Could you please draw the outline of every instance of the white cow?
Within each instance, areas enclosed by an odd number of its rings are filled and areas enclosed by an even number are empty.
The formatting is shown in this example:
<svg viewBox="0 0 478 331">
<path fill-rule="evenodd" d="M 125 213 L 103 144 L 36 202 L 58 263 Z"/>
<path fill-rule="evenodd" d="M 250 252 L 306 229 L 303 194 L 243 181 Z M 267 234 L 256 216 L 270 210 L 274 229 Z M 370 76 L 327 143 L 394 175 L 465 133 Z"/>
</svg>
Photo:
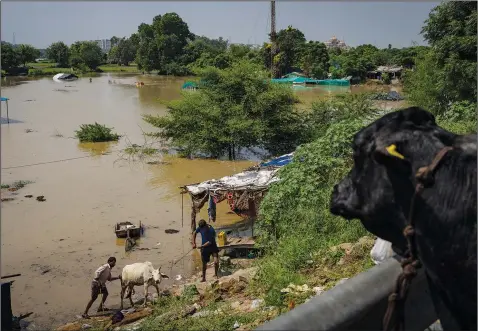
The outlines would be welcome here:
<svg viewBox="0 0 478 331">
<path fill-rule="evenodd" d="M 144 299 L 144 306 L 146 306 L 148 291 L 149 286 L 155 286 L 159 298 L 159 285 L 162 278 L 170 278 L 166 275 L 161 273 L 160 269 L 154 269 L 151 262 L 145 262 L 143 263 L 136 263 L 127 265 L 123 268 L 121 282 L 121 309 L 123 309 L 123 300 L 126 289 L 130 290 L 127 296 L 130 300 L 131 306 L 134 306 L 134 304 L 131 297 L 134 290 L 134 286 L 138 286 L 143 285 L 145 298 Z"/>
</svg>

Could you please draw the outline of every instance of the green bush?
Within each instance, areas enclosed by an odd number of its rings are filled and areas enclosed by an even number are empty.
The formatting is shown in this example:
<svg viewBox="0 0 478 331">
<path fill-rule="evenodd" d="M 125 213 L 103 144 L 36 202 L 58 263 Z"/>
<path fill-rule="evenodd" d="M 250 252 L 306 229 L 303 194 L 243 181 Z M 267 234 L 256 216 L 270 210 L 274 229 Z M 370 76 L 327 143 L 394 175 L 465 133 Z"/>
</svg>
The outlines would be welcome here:
<svg viewBox="0 0 478 331">
<path fill-rule="evenodd" d="M 382 77 L 383 83 L 387 85 L 391 84 L 391 77 L 389 73 L 383 73 Z"/>
<path fill-rule="evenodd" d="M 95 122 L 95 124 L 85 124 L 81 125 L 79 130 L 75 131 L 76 138 L 78 138 L 80 142 L 98 142 L 117 141 L 121 136 L 117 134 L 112 132 L 113 128 L 109 128 L 104 125 L 101 125 Z"/>
<path fill-rule="evenodd" d="M 39 69 L 29 69 L 28 71 L 28 75 L 31 76 L 41 76 L 45 75 L 45 72 L 43 70 Z"/>
</svg>

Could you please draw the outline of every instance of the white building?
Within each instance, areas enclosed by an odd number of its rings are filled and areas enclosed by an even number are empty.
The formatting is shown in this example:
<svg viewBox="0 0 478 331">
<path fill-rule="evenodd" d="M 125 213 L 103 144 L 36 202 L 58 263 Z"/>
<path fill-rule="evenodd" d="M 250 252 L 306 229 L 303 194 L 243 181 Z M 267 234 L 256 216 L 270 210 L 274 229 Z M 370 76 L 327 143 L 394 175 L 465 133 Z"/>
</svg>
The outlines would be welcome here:
<svg viewBox="0 0 478 331">
<path fill-rule="evenodd" d="M 346 50 L 350 47 L 349 46 L 348 47 L 342 39 L 342 41 L 338 40 L 334 35 L 332 38 L 327 41 L 324 42 L 327 48 L 338 48 L 344 50 Z"/>
<path fill-rule="evenodd" d="M 111 48 L 111 41 L 108 39 L 103 39 L 101 40 L 94 40 L 94 42 L 98 44 L 98 45 L 102 50 L 103 52 L 108 53 Z"/>
</svg>

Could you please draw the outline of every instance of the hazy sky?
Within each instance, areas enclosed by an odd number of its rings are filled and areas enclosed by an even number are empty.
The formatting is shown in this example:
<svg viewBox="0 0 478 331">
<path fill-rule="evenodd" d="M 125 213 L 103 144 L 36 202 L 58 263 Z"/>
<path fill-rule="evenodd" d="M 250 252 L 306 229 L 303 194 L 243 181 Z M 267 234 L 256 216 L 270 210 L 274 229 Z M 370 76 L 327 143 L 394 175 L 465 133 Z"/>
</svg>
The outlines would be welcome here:
<svg viewBox="0 0 478 331">
<path fill-rule="evenodd" d="M 56 41 L 63 41 L 68 44 L 80 40 L 108 39 L 113 36 L 124 37 L 136 32 L 138 25 L 144 22 L 150 24 L 155 15 L 176 11 L 188 25 L 191 32 L 213 38 L 223 37 L 234 43 L 251 43 L 260 44 L 266 40 L 270 27 L 270 3 L 266 1 L 242 2 L 238 1 L 218 2 L 139 2 L 135 1 L 121 2 L 39 2 L 1 1 L 1 40 L 12 42 L 14 32 L 16 44 L 24 43 L 43 48 Z M 435 2 L 322 2 L 276 1 L 276 20 L 277 30 L 291 25 L 301 30 L 308 40 L 325 41 L 334 35 L 352 46 L 368 43 L 385 48 L 389 43 L 396 47 L 410 47 L 412 40 L 424 45 L 420 31 L 424 21 L 432 8 L 440 3 Z"/>
</svg>

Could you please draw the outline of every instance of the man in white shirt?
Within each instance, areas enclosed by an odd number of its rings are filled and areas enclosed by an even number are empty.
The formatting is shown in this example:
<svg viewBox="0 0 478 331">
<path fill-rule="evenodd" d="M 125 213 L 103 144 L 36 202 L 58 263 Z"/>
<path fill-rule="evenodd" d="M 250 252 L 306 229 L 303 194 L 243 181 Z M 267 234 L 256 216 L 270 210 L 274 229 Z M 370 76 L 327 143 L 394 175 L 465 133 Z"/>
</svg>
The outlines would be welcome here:
<svg viewBox="0 0 478 331">
<path fill-rule="evenodd" d="M 84 318 L 89 318 L 88 312 L 90 308 L 101 292 L 102 296 L 102 301 L 98 309 L 98 312 L 103 311 L 108 309 L 103 306 L 108 294 L 106 286 L 106 281 L 113 281 L 121 278 L 121 276 L 115 277 L 111 277 L 111 268 L 115 267 L 116 261 L 116 257 L 110 257 L 107 262 L 107 263 L 98 268 L 95 272 L 94 280 L 92 281 L 91 288 L 91 298 L 87 305 L 84 314 L 81 316 Z"/>
</svg>

